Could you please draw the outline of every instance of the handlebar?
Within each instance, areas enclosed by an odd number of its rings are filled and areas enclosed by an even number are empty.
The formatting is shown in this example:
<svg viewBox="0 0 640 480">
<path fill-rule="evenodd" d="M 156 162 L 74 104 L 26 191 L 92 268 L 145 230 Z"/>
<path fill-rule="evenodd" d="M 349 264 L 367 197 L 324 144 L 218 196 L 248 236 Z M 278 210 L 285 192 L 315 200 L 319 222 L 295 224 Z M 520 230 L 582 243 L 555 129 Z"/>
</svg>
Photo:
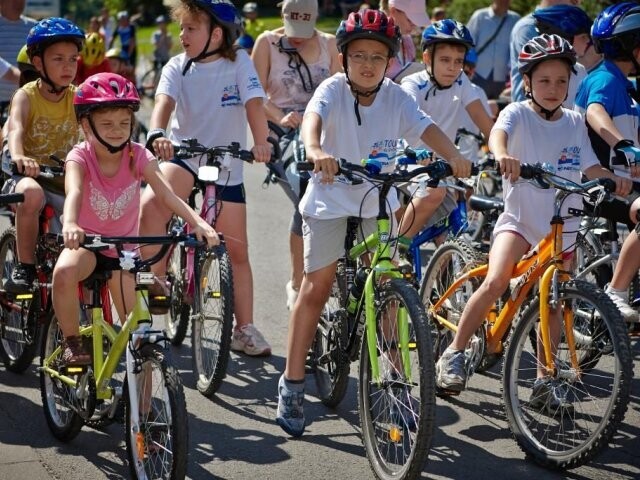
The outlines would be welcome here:
<svg viewBox="0 0 640 480">
<path fill-rule="evenodd" d="M 20 203 L 24 201 L 24 194 L 20 193 L 11 193 L 9 194 L 0 194 L 0 206 L 5 206 L 11 204 Z"/>
<path fill-rule="evenodd" d="M 207 164 L 219 166 L 220 162 L 215 158 L 229 155 L 234 158 L 237 158 L 248 163 L 253 163 L 254 159 L 253 153 L 247 150 L 241 149 L 239 142 L 233 142 L 227 146 L 207 147 L 199 143 L 197 139 L 192 138 L 183 140 L 179 145 L 174 144 L 174 155 L 176 159 L 187 159 L 202 155 L 207 155 Z M 267 140 L 273 147 L 273 151 L 271 157 L 271 161 L 278 160 L 281 155 L 279 144 L 275 139 L 268 137 Z"/>
<path fill-rule="evenodd" d="M 39 178 L 51 178 L 60 177 L 64 176 L 64 166 L 59 166 L 39 165 L 40 171 L 38 175 Z M 12 161 L 10 164 L 11 175 L 23 174 L 19 171 L 16 163 Z M 62 162 L 55 156 L 51 154 L 50 158 L 58 162 Z M 61 163 L 64 164 L 64 162 Z"/>
</svg>

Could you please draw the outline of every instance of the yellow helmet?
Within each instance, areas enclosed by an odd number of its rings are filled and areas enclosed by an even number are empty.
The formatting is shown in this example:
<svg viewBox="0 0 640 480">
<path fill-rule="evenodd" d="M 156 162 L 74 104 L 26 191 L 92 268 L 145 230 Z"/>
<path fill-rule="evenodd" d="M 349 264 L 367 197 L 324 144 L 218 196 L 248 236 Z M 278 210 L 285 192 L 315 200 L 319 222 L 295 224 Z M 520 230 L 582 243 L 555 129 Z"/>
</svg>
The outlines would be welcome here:
<svg viewBox="0 0 640 480">
<path fill-rule="evenodd" d="M 18 64 L 31 64 L 31 62 L 27 53 L 27 44 L 23 45 L 18 54 L 16 60 Z"/>
<path fill-rule="evenodd" d="M 81 54 L 84 64 L 88 66 L 96 66 L 102 63 L 105 57 L 105 45 L 104 40 L 100 34 L 95 32 L 90 34 L 86 37 Z"/>
</svg>

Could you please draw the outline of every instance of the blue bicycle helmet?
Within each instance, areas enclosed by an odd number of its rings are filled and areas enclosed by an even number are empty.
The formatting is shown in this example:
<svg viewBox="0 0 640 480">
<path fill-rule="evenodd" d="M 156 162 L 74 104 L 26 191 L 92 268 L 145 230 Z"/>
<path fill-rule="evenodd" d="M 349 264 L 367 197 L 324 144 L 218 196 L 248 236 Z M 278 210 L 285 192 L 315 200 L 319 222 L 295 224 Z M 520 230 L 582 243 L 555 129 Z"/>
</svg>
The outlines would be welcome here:
<svg viewBox="0 0 640 480">
<path fill-rule="evenodd" d="M 464 61 L 465 64 L 469 64 L 476 65 L 478 61 L 478 56 L 476 50 L 473 48 L 469 48 L 465 56 Z"/>
<path fill-rule="evenodd" d="M 572 41 L 575 36 L 579 34 L 590 33 L 593 22 L 586 12 L 577 6 L 569 5 L 556 5 L 549 7 L 535 10 L 532 15 L 535 20 L 535 24 L 537 29 L 540 34 L 555 34 Z"/>
<path fill-rule="evenodd" d="M 42 20 L 32 27 L 27 37 L 26 43 L 27 47 L 27 52 L 30 58 L 36 55 L 41 55 L 46 47 L 58 42 L 67 41 L 71 41 L 77 44 L 80 51 L 85 37 L 84 32 L 76 25 L 72 22 L 66 19 L 57 17 L 51 17 Z"/>
<path fill-rule="evenodd" d="M 230 36 L 230 44 L 234 43 L 242 33 L 243 29 L 242 19 L 235 6 L 229 0 L 194 0 L 194 3 L 208 12 L 217 24 L 219 24 L 226 29 Z"/>
<path fill-rule="evenodd" d="M 421 45 L 423 50 L 432 45 L 439 43 L 460 44 L 469 49 L 475 46 L 473 39 L 468 29 L 463 23 L 450 19 L 444 19 L 433 23 L 424 30 L 422 36 Z"/>
<path fill-rule="evenodd" d="M 596 17 L 591 30 L 591 34 L 596 52 L 604 54 L 608 58 L 632 57 L 632 50 L 636 47 L 640 45 L 640 5 L 634 2 L 624 2 L 618 4 L 612 5 L 606 8 Z"/>
</svg>

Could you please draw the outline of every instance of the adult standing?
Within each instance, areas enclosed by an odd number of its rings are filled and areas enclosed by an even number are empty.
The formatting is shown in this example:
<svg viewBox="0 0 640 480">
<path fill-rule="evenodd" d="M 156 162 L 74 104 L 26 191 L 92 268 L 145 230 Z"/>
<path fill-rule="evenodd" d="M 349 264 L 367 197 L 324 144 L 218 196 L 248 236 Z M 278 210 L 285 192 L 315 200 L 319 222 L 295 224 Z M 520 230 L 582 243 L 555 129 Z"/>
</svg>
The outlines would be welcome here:
<svg viewBox="0 0 640 480">
<path fill-rule="evenodd" d="M 100 26 L 100 32 L 103 36 L 105 40 L 105 45 L 110 45 L 113 36 L 113 32 L 114 28 L 113 21 L 109 13 L 109 11 L 105 6 L 101 10 L 101 15 L 99 16 Z"/>
<path fill-rule="evenodd" d="M 25 0 L 0 0 L 0 57 L 15 66 L 17 57 L 20 50 L 25 43 L 28 34 L 31 28 L 36 25 L 36 21 L 32 19 L 22 15 L 25 7 Z M 0 104 L 7 104 L 11 99 L 13 93 L 17 87 L 16 83 L 0 78 Z"/>
<path fill-rule="evenodd" d="M 301 124 L 303 112 L 317 86 L 324 80 L 340 70 L 335 36 L 315 29 L 318 13 L 317 0 L 285 0 L 282 4 L 282 14 L 284 26 L 272 31 L 267 31 L 258 36 L 253 49 L 252 56 L 259 78 L 266 91 L 268 99 L 265 103 L 267 118 L 284 129 L 295 132 Z M 302 280 L 303 267 L 302 218 L 296 207 L 290 226 L 290 248 L 292 267 L 291 279 L 286 286 L 288 307 L 292 308 Z M 297 192 L 300 199 L 303 192 Z"/>
<path fill-rule="evenodd" d="M 115 42 L 116 38 L 120 38 L 122 56 L 134 70 L 134 79 L 137 57 L 137 51 L 136 30 L 134 25 L 130 21 L 129 15 L 127 11 L 120 11 L 117 15 L 117 19 L 118 23 L 108 48 L 112 48 Z"/>
<path fill-rule="evenodd" d="M 385 76 L 399 83 L 403 77 L 424 69 L 424 66 L 415 62 L 416 58 L 416 50 L 412 35 L 418 29 L 421 31 L 431 23 L 426 11 L 426 4 L 425 0 L 382 0 L 380 3 L 380 9 L 392 19 L 399 28 L 402 36 L 401 43 L 401 47 L 396 55 L 392 58 L 386 71 Z"/>
<path fill-rule="evenodd" d="M 510 71 L 510 59 L 509 44 L 512 29 L 521 16 L 509 9 L 511 0 L 493 0 L 492 4 L 488 7 L 475 10 L 468 22 L 467 26 L 475 42 L 478 59 L 474 76 L 472 81 L 484 90 L 488 97 L 492 99 L 497 99 L 506 86 Z"/>
<path fill-rule="evenodd" d="M 525 92 L 523 86 L 523 80 L 518 68 L 518 56 L 524 44 L 534 37 L 538 35 L 535 25 L 535 19 L 531 12 L 517 21 L 511 32 L 510 45 L 511 81 L 511 98 L 513 102 L 518 102 L 526 99 Z M 541 0 L 540 4 L 535 8 L 544 8 L 556 5 L 570 5 L 579 6 L 582 0 Z"/>
</svg>

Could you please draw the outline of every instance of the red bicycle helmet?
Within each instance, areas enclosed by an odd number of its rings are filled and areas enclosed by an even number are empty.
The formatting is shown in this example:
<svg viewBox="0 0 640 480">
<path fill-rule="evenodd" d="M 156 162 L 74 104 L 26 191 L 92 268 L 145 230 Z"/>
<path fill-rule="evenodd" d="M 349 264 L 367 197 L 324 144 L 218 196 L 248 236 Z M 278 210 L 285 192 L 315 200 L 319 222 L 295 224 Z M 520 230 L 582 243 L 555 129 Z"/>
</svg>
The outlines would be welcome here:
<svg viewBox="0 0 640 480">
<path fill-rule="evenodd" d="M 543 61 L 554 59 L 561 59 L 566 60 L 572 68 L 576 62 L 576 54 L 571 44 L 563 38 L 555 34 L 542 34 L 531 39 L 523 46 L 518 58 L 518 68 L 521 74 L 525 74 L 530 73 L 534 66 Z"/>
<path fill-rule="evenodd" d="M 380 41 L 389 47 L 391 57 L 395 56 L 399 49 L 401 36 L 399 29 L 395 24 L 392 18 L 388 17 L 382 12 L 378 10 L 366 9 L 362 11 L 349 13 L 347 20 L 343 20 L 337 30 L 336 34 L 337 46 L 339 51 L 344 54 L 347 44 L 355 39 L 368 39 Z"/>
<path fill-rule="evenodd" d="M 117 74 L 103 72 L 91 76 L 84 81 L 78 88 L 74 97 L 74 106 L 76 113 L 78 119 L 89 114 L 93 110 L 97 108 L 112 107 L 128 107 L 134 112 L 138 110 L 140 105 L 140 99 L 136 87 L 132 82 Z"/>
</svg>

